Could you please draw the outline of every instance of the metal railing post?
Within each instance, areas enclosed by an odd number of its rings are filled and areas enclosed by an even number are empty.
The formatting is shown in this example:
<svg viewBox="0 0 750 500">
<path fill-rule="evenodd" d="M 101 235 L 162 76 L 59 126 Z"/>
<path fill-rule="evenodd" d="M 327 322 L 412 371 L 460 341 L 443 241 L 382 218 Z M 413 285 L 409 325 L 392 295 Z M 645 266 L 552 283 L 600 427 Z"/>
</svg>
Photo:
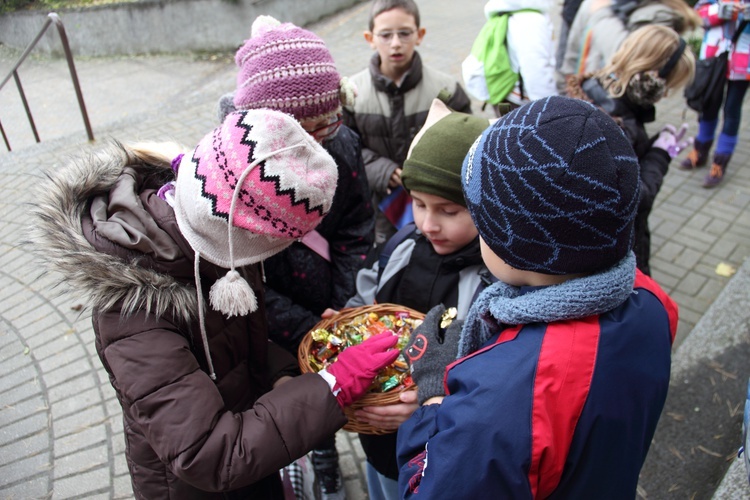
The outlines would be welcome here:
<svg viewBox="0 0 750 500">
<path fill-rule="evenodd" d="M 2 128 L 2 124 L 0 121 L 0 133 L 1 133 L 5 144 L 8 151 L 11 151 L 11 148 L 6 135 L 3 126 Z"/>
<path fill-rule="evenodd" d="M 56 24 L 66 57 L 71 77 L 75 90 L 79 106 L 83 119 L 89 141 L 93 141 L 94 137 L 92 129 L 90 124 L 78 78 L 65 29 L 61 21 L 56 13 L 51 13 L 47 16 Z"/>
<path fill-rule="evenodd" d="M 42 28 L 32 42 L 28 45 L 6 77 L 0 83 L 0 91 L 13 76 L 17 87 L 33 133 L 37 143 L 41 141 L 40 140 L 33 118 L 32 114 L 17 72 L 18 69 L 44 35 L 51 24 L 54 23 L 58 31 L 63 48 L 82 117 L 89 141 L 94 141 L 94 136 L 87 112 L 66 32 L 62 22 L 56 13 L 49 13 L 45 22 Z M 7 150 L 12 151 L 6 134 L 0 123 L 0 128 Z"/>
<path fill-rule="evenodd" d="M 41 142 L 40 140 L 27 99 L 19 78 L 17 72 L 12 73 L 18 90 L 28 119 L 34 136 L 37 143 Z"/>
</svg>

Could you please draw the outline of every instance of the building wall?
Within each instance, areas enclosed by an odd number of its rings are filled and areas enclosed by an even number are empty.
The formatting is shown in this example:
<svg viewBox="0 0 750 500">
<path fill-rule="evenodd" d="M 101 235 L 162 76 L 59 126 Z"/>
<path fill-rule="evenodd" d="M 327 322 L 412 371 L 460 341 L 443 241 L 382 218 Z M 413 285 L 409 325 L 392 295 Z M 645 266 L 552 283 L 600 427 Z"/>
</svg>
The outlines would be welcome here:
<svg viewBox="0 0 750 500">
<path fill-rule="evenodd" d="M 76 56 L 103 56 L 165 53 L 187 51 L 214 51 L 236 49 L 249 35 L 252 22 L 259 15 L 264 14 L 299 25 L 306 25 L 363 0 L 141 0 L 86 8 L 56 11 L 65 28 L 71 49 Z M 47 19 L 47 11 L 23 11 L 0 16 L 0 43 L 21 50 L 25 49 L 37 35 Z M 37 45 L 34 53 L 58 55 L 63 53 L 57 29 L 52 25 Z"/>
</svg>

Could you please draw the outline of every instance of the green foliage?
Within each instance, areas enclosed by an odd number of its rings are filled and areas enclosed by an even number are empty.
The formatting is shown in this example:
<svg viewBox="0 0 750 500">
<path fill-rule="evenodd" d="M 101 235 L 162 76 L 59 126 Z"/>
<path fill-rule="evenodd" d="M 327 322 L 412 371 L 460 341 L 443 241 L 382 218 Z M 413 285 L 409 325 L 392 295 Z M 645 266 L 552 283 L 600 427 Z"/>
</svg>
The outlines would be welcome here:
<svg viewBox="0 0 750 500">
<path fill-rule="evenodd" d="M 137 0 L 2 0 L 0 3 L 0 14 L 21 10 L 45 10 L 49 11 L 70 8 L 78 8 L 105 4 L 124 3 L 130 1 L 139 1 Z"/>
<path fill-rule="evenodd" d="M 21 10 L 28 7 L 35 0 L 5 0 L 0 3 L 0 14 L 1 14 L 18 10 Z"/>
<path fill-rule="evenodd" d="M 693 52 L 697 60 L 698 56 L 699 58 L 700 51 L 702 44 L 702 38 L 698 36 L 691 36 L 686 41 L 688 46 Z"/>
</svg>

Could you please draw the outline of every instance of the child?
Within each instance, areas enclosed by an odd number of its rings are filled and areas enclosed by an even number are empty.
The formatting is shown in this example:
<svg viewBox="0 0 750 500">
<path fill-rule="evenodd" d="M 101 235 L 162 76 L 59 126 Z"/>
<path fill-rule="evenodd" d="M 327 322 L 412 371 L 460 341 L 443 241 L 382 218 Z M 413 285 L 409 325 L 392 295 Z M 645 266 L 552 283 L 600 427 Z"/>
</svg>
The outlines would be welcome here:
<svg viewBox="0 0 750 500">
<path fill-rule="evenodd" d="M 701 0 L 694 6 L 703 21 L 705 32 L 700 57 L 703 59 L 716 56 L 725 51 L 729 51 L 725 97 L 723 107 L 723 122 L 709 172 L 704 176 L 703 187 L 713 188 L 722 182 L 728 164 L 736 147 L 742 114 L 742 106 L 749 83 L 750 25 L 746 22 L 750 16 L 746 14 L 749 2 L 720 2 L 716 0 Z M 721 107 L 721 102 L 713 109 L 704 110 L 699 117 L 699 128 L 693 148 L 688 157 L 682 161 L 680 168 L 689 170 L 705 166 L 715 138 Z M 742 30 L 737 39 L 737 44 L 730 43 L 738 30 Z"/>
<path fill-rule="evenodd" d="M 347 303 L 348 307 L 388 302 L 400 304 L 424 312 L 439 304 L 456 308 L 459 319 L 465 316 L 476 291 L 488 283 L 489 274 L 482 263 L 476 229 L 469 216 L 460 186 L 460 168 L 464 157 L 475 140 L 490 123 L 487 119 L 451 111 L 437 98 L 431 108 L 424 127 L 416 137 L 402 172 L 403 185 L 412 197 L 416 228 L 400 230 L 381 250 L 391 253 L 386 262 L 382 259 L 371 268 L 361 270 L 357 277 L 357 294 Z M 394 433 L 383 435 L 360 435 L 360 440 L 367 457 L 368 487 L 371 500 L 397 498 L 396 429 L 416 408 L 412 393 L 403 393 L 403 404 L 377 408 L 366 408 L 357 416 Z"/>
<path fill-rule="evenodd" d="M 645 25 L 658 24 L 674 29 L 677 33 L 688 34 L 701 26 L 700 18 L 685 0 L 584 0 L 578 9 L 568 34 L 567 44 L 559 72 L 567 79 L 567 75 L 590 73 L 597 71 L 607 64 L 629 33 Z"/>
<path fill-rule="evenodd" d="M 656 137 L 649 137 L 644 124 L 655 120 L 655 105 L 667 92 L 679 89 L 692 79 L 695 66 L 694 56 L 685 43 L 674 30 L 657 24 L 640 28 L 629 35 L 607 65 L 597 73 L 569 77 L 568 82 L 568 95 L 593 102 L 620 123 L 639 159 L 641 185 L 638 209 L 635 221 L 635 243 L 634 247 L 638 269 L 650 276 L 650 232 L 648 220 L 653 204 L 662 184 L 670 162 L 690 142 L 682 139 L 687 128 L 685 124 L 679 133 L 669 124 Z"/>
<path fill-rule="evenodd" d="M 373 243 L 374 212 L 363 162 L 360 139 L 350 128 L 341 125 L 342 103 L 353 103 L 355 90 L 337 71 L 332 57 L 323 40 L 313 33 L 289 23 L 282 23 L 269 16 L 259 16 L 252 25 L 251 36 L 237 52 L 235 60 L 239 68 L 236 91 L 221 98 L 220 118 L 236 108 L 242 109 L 272 108 L 292 115 L 335 160 L 339 178 L 330 212 L 310 234 L 264 262 L 266 295 L 270 338 L 295 354 L 302 339 L 321 319 L 320 314 L 327 308 L 340 309 L 355 292 L 355 277 Z M 312 460 L 325 498 L 334 498 L 343 488 L 334 436 L 313 451 Z M 303 100 L 313 96 L 314 102 L 308 103 Z"/>
<path fill-rule="evenodd" d="M 375 204 L 379 204 L 388 194 L 402 194 L 400 175 L 409 145 L 422 126 L 433 99 L 441 96 L 451 109 L 462 112 L 471 113 L 470 101 L 462 88 L 453 77 L 424 65 L 416 49 L 425 35 L 425 28 L 421 27 L 418 7 L 413 0 L 372 0 L 369 19 L 369 30 L 364 33 L 365 40 L 376 52 L 371 59 L 369 68 L 351 77 L 359 92 L 356 103 L 344 107 L 344 121 L 362 137 L 365 168 Z M 376 211 L 375 244 L 382 244 L 396 229 L 394 222 L 386 218 L 382 211 Z M 401 214 L 390 215 L 393 220 Z"/>
<path fill-rule="evenodd" d="M 332 159 L 291 116 L 276 111 L 256 110 L 229 114 L 221 125 L 203 138 L 192 153 L 167 142 L 128 147 L 117 144 L 74 161 L 43 183 L 35 197 L 34 249 L 68 284 L 90 295 L 97 352 L 109 376 L 123 411 L 127 459 L 136 499 L 173 498 L 284 498 L 278 470 L 307 452 L 347 422 L 342 409 L 365 392 L 379 369 L 396 359 L 396 336 L 375 337 L 341 353 L 337 362 L 320 374 L 298 375 L 296 359 L 267 339 L 261 261 L 280 251 L 317 226 L 331 207 L 338 172 Z"/>
<path fill-rule="evenodd" d="M 556 96 L 527 104 L 506 115 L 484 132 L 467 156 L 462 169 L 462 182 L 468 208 L 478 229 L 483 260 L 498 281 L 486 289 L 473 304 L 463 326 L 440 324 L 441 308 L 430 311 L 405 348 L 422 405 L 398 431 L 399 490 L 403 498 L 635 498 L 639 471 L 645 459 L 669 386 L 671 345 L 676 329 L 677 306 L 650 278 L 637 271 L 631 248 L 639 185 L 637 159 L 626 137 L 610 117 L 596 107 L 579 100 Z"/>
<path fill-rule="evenodd" d="M 496 116 L 502 116 L 501 108 L 515 108 L 524 103 L 544 97 L 558 94 L 555 79 L 555 64 L 553 44 L 553 27 L 548 14 L 552 4 L 549 0 L 489 0 L 483 8 L 487 21 L 474 43 L 470 54 L 462 64 L 463 77 L 470 95 L 492 104 Z"/>
</svg>

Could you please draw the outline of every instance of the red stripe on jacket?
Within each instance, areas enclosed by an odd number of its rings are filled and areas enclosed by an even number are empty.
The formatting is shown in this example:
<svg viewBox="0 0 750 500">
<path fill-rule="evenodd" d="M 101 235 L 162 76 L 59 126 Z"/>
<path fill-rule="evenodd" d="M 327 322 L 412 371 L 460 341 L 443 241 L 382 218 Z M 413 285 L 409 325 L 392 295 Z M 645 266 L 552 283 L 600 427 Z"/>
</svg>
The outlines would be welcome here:
<svg viewBox="0 0 750 500">
<path fill-rule="evenodd" d="M 595 365 L 600 334 L 599 315 L 581 319 L 553 323 L 548 326 L 542 344 L 537 365 L 538 369 L 535 377 L 532 408 L 532 430 L 531 465 L 529 471 L 529 481 L 534 498 L 543 498 L 551 494 L 559 484 L 577 423 L 587 399 Z"/>
</svg>

